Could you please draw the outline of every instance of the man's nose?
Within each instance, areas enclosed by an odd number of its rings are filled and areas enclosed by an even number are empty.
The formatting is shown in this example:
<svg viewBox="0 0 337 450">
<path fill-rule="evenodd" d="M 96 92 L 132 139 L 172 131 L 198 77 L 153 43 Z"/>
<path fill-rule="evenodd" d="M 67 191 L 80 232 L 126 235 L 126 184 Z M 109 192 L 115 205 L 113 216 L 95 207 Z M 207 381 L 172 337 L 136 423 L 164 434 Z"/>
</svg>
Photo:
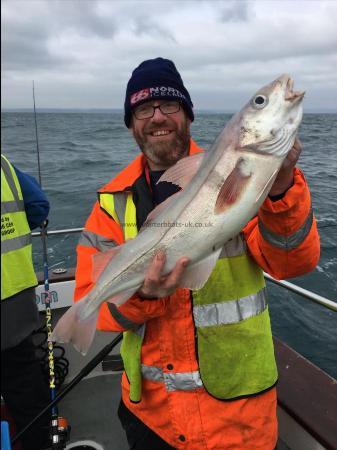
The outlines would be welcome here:
<svg viewBox="0 0 337 450">
<path fill-rule="evenodd" d="M 159 107 L 157 107 L 154 111 L 154 116 L 153 114 L 152 120 L 153 122 L 160 123 L 166 120 L 166 115 L 162 113 Z"/>
</svg>

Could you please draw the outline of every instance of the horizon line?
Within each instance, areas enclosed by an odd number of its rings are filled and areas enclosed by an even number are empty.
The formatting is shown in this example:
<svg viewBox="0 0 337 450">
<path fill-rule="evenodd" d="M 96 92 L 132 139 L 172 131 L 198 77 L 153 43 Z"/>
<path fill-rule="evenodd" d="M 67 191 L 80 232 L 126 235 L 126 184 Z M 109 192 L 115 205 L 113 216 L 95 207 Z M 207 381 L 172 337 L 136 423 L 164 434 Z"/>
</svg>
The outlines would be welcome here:
<svg viewBox="0 0 337 450">
<path fill-rule="evenodd" d="M 36 112 L 42 112 L 40 113 L 49 112 L 65 112 L 63 113 L 72 112 L 100 112 L 98 111 L 107 112 L 123 112 L 125 108 L 106 108 L 94 107 L 90 108 L 56 107 L 39 107 L 41 108 L 36 108 Z M 209 112 L 218 113 L 233 114 L 238 111 L 228 109 L 208 108 L 197 108 L 193 110 L 196 112 Z M 337 114 L 337 108 L 310 108 L 303 114 L 310 113 L 318 113 Z M 1 113 L 6 112 L 34 112 L 33 108 L 25 107 L 5 107 L 1 109 Z"/>
</svg>

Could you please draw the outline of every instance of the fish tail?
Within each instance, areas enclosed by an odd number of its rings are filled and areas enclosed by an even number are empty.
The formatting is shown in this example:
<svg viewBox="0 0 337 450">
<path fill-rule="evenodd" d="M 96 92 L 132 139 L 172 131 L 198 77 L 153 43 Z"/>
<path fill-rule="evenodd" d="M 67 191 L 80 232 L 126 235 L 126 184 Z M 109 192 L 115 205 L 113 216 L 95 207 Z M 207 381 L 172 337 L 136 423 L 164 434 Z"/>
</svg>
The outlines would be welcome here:
<svg viewBox="0 0 337 450">
<path fill-rule="evenodd" d="M 72 343 L 76 350 L 85 355 L 90 347 L 94 338 L 98 313 L 98 309 L 90 316 L 84 320 L 80 318 L 82 310 L 86 305 L 85 301 L 81 300 L 70 307 L 62 317 L 61 317 L 51 335 L 49 341 L 56 341 L 62 343 Z"/>
</svg>

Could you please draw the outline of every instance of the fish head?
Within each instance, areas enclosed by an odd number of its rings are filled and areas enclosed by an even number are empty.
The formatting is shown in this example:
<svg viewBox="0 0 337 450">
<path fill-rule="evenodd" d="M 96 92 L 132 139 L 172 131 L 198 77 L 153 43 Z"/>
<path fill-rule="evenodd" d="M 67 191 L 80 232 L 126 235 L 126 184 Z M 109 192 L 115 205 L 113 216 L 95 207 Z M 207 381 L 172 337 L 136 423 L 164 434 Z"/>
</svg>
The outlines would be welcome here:
<svg viewBox="0 0 337 450">
<path fill-rule="evenodd" d="M 288 74 L 283 74 L 271 83 L 257 91 L 256 93 L 239 114 L 237 119 L 238 139 L 238 149 L 254 150 L 260 153 L 272 154 L 276 156 L 285 157 L 288 152 L 291 148 L 295 139 L 296 133 L 302 118 L 302 102 L 304 95 L 304 91 L 293 91 L 293 79 Z"/>
</svg>

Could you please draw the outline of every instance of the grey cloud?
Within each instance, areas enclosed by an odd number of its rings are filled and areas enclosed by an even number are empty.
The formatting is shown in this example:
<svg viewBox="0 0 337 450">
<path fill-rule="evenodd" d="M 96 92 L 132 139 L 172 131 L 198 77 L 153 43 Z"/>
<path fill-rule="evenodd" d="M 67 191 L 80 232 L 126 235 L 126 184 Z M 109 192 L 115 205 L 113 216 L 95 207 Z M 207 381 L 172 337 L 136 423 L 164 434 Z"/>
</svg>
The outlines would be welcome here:
<svg viewBox="0 0 337 450">
<path fill-rule="evenodd" d="M 144 17 L 138 17 L 135 21 L 134 31 L 136 35 L 150 35 L 158 37 L 164 38 L 173 42 L 176 43 L 176 40 L 174 36 L 170 31 L 163 27 Z"/>
<path fill-rule="evenodd" d="M 290 36 L 289 38 L 282 32 L 279 37 L 274 37 L 267 28 L 263 33 L 251 37 L 250 41 L 243 42 L 237 41 L 232 38 L 216 52 L 211 50 L 207 45 L 198 47 L 198 52 L 191 52 L 187 49 L 181 48 L 176 59 L 191 70 L 217 66 L 224 67 L 230 64 L 245 64 L 248 62 L 256 62 L 256 71 L 261 67 L 272 64 L 273 62 L 288 59 L 287 63 L 296 64 L 297 59 L 305 57 L 314 59 L 308 63 L 315 65 L 315 60 L 323 56 L 330 56 L 332 59 L 337 53 L 337 32 L 322 42 L 315 40 L 307 41 L 305 37 L 298 37 L 296 41 Z M 268 41 L 268 45 L 264 44 Z"/>
<path fill-rule="evenodd" d="M 237 1 L 229 2 L 224 6 L 222 7 L 222 11 L 220 17 L 221 22 L 247 22 L 250 16 L 248 11 L 249 7 L 248 3 L 244 0 L 241 1 Z"/>
<path fill-rule="evenodd" d="M 14 23 L 5 27 L 2 34 L 3 70 L 30 70 L 36 68 L 46 69 L 70 63 L 68 56 L 58 56 L 52 55 L 48 47 L 48 33 L 47 28 L 42 23 L 33 28 L 30 24 L 18 25 Z"/>
<path fill-rule="evenodd" d="M 51 1 L 51 16 L 62 18 L 58 25 L 61 29 L 68 30 L 74 30 L 78 34 L 84 36 L 96 36 L 104 38 L 112 38 L 115 34 L 117 30 L 116 24 L 109 18 L 99 13 L 99 2 L 96 0 L 87 1 L 79 0 L 66 1 L 64 0 Z"/>
<path fill-rule="evenodd" d="M 317 19 L 312 19 L 312 15 L 304 15 L 289 2 L 277 2 L 283 13 L 272 15 L 272 20 L 267 20 L 269 2 L 231 1 L 183 1 L 159 2 L 107 0 L 23 0 L 4 1 L 2 55 L 4 104 L 25 105 L 26 79 L 38 79 L 41 98 L 45 106 L 90 107 L 122 107 L 126 83 L 133 69 L 144 59 L 162 56 L 174 60 L 197 106 L 226 108 L 243 98 L 261 84 L 269 81 L 283 72 L 291 72 L 299 88 L 306 83 L 309 92 L 314 88 L 319 93 L 328 82 L 332 93 L 336 91 L 336 81 L 334 68 L 337 43 L 337 30 L 332 18 L 337 10 L 335 6 L 323 1 L 325 8 L 331 8 L 331 13 L 324 13 L 323 9 L 317 8 Z M 328 96 L 323 94 L 321 102 L 328 104 Z"/>
<path fill-rule="evenodd" d="M 116 27 L 109 18 L 98 14 L 97 1 L 93 0 L 89 2 L 77 0 L 71 1 L 50 0 L 48 4 L 48 10 L 39 10 L 39 6 L 47 5 L 43 2 L 32 2 L 31 6 L 35 8 L 36 18 L 32 15 L 24 15 L 28 2 L 17 3 L 16 6 L 22 6 L 24 20 L 16 21 L 12 14 L 8 20 L 3 19 L 2 33 L 3 71 L 30 71 L 36 68 L 47 70 L 55 68 L 62 70 L 65 66 L 69 68 L 76 63 L 74 56 L 65 51 L 61 55 L 52 50 L 50 42 L 67 36 L 71 32 L 76 36 L 88 37 L 97 36 L 101 38 L 111 38 L 116 31 Z M 11 7 L 11 4 L 5 4 L 4 7 Z"/>
</svg>

